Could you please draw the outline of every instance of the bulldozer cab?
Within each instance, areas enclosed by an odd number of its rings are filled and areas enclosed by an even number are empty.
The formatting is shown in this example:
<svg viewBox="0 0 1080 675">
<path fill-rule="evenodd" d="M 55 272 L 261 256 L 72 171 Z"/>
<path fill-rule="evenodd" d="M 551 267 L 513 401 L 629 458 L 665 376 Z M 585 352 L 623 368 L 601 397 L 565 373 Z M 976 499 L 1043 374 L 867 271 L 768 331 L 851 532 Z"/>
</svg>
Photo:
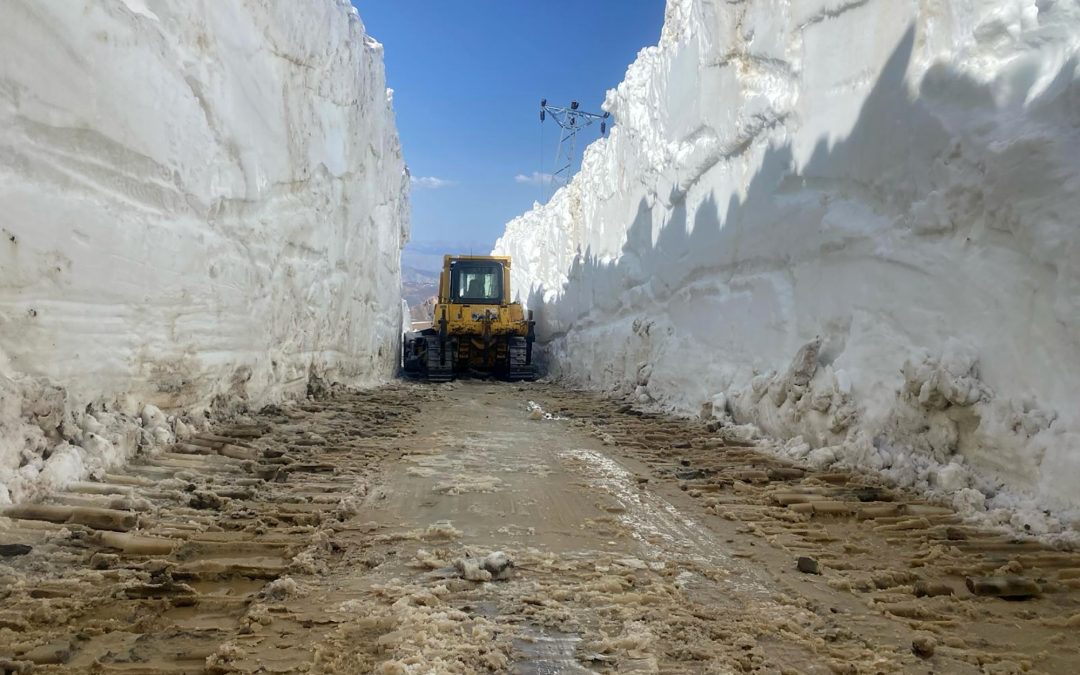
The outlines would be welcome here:
<svg viewBox="0 0 1080 675">
<path fill-rule="evenodd" d="M 469 304 L 501 304 L 502 299 L 501 286 L 502 267 L 496 264 L 459 263 L 451 269 L 451 301 L 456 303 Z"/>
<path fill-rule="evenodd" d="M 469 305 L 474 304 L 503 305 L 509 304 L 508 266 L 500 259 L 488 257 L 482 258 L 457 258 L 448 256 L 445 262 L 443 275 L 440 286 L 440 302 L 444 303 Z"/>
</svg>

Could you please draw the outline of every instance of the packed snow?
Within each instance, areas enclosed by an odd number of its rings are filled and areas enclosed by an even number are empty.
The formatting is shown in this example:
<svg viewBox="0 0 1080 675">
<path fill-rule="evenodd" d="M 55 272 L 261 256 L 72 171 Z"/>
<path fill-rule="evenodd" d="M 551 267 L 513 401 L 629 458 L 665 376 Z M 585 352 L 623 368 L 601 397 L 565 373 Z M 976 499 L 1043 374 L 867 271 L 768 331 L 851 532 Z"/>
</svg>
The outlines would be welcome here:
<svg viewBox="0 0 1080 675">
<path fill-rule="evenodd" d="M 1080 213 L 1080 4 L 1049 0 L 841 1 L 669 0 L 660 43 L 642 51 L 604 105 L 618 126 L 588 149 L 573 183 L 507 225 L 495 253 L 514 256 L 513 286 L 534 311 L 552 375 L 577 384 L 619 391 L 645 402 L 755 426 L 787 443 L 774 449 L 816 465 L 862 466 L 953 501 L 963 512 L 1035 532 L 1059 531 L 1080 509 L 1080 235 L 1075 214 Z"/>
<path fill-rule="evenodd" d="M 309 378 L 364 384 L 389 378 L 396 364 L 401 315 L 399 253 L 408 233 L 408 184 L 378 43 L 368 37 L 355 9 L 345 0 L 257 3 L 123 0 L 119 2 L 10 0 L 0 7 L 0 269 L 0 503 L 20 501 L 89 473 L 99 474 L 143 449 L 203 430 L 213 406 L 244 401 L 253 406 L 305 391 Z"/>
</svg>

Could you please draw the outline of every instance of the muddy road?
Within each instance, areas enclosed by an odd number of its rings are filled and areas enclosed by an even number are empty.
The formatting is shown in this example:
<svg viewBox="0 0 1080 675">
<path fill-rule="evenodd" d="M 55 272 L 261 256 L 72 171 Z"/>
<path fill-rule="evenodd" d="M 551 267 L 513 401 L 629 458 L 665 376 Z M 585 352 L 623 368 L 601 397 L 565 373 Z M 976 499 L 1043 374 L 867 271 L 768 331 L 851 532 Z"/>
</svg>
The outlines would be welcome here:
<svg viewBox="0 0 1080 675">
<path fill-rule="evenodd" d="M 367 392 L 338 391 L 321 398 L 263 410 L 40 504 L 8 510 L 0 532 L 0 671 L 46 673 L 744 673 L 1076 673 L 1080 662 L 1080 555 L 969 528 L 951 512 L 863 476 L 809 471 L 758 451 L 754 442 L 698 421 L 669 418 L 556 386 L 468 382 L 438 387 L 402 383 Z"/>
</svg>

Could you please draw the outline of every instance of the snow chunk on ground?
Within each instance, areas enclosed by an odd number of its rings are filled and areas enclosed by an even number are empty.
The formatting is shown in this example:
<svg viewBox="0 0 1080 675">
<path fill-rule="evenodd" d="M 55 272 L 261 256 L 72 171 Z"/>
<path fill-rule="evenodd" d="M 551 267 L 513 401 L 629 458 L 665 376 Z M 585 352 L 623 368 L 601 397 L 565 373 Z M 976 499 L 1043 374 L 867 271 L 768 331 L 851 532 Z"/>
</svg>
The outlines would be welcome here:
<svg viewBox="0 0 1080 675">
<path fill-rule="evenodd" d="M 469 557 L 459 558 L 454 561 L 453 566 L 458 575 L 467 580 L 481 582 L 495 580 L 506 580 L 513 572 L 513 563 L 507 554 L 501 551 L 496 551 L 481 558 Z"/>
</svg>

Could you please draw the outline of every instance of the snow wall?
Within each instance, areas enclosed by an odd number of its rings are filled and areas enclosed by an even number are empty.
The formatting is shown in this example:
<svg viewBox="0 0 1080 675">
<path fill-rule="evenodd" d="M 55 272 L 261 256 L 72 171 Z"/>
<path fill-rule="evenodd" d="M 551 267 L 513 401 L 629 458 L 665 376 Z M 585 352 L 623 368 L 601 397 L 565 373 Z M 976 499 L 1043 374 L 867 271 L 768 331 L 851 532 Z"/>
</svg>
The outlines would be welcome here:
<svg viewBox="0 0 1080 675">
<path fill-rule="evenodd" d="M 122 462 L 136 452 L 205 425 L 209 408 L 245 400 L 253 407 L 304 391 L 310 377 L 363 385 L 392 376 L 402 323 L 399 254 L 408 233 L 408 183 L 383 70 L 382 46 L 367 36 L 358 15 L 346 0 L 277 1 L 273 0 L 5 0 L 0 7 L 0 503 L 29 499 L 39 491 Z"/>
<path fill-rule="evenodd" d="M 775 450 L 817 465 L 859 466 L 952 500 L 965 512 L 1034 532 L 1070 529 L 1080 497 L 1080 4 L 1059 0 L 746 0 L 669 0 L 660 44 L 643 50 L 604 105 L 618 123 L 607 138 L 590 145 L 573 183 L 509 224 L 495 251 L 514 256 L 513 283 L 536 313 L 552 373 L 573 383 L 623 392 L 685 412 L 735 418 L 788 442 Z"/>
</svg>

